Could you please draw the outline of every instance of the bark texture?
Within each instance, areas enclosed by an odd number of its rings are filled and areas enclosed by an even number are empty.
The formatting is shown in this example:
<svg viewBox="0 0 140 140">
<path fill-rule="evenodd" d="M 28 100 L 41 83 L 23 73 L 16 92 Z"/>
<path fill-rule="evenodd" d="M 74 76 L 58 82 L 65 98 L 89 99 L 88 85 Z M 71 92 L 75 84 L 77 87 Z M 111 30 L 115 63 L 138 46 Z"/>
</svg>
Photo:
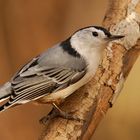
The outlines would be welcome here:
<svg viewBox="0 0 140 140">
<path fill-rule="evenodd" d="M 139 42 L 140 34 L 139 26 L 140 24 L 140 0 L 112 0 L 107 11 L 103 22 L 103 26 L 110 30 L 114 34 L 121 34 L 125 35 L 125 39 L 110 43 L 104 53 L 104 58 L 101 67 L 99 67 L 97 72 L 94 78 L 88 84 L 81 88 L 69 97 L 68 97 L 64 103 L 60 105 L 61 109 L 67 112 L 71 112 L 73 115 L 77 116 L 83 120 L 85 120 L 80 122 L 72 120 L 68 120 L 60 118 L 56 118 L 49 121 L 40 139 L 43 140 L 78 140 L 76 139 L 83 140 L 89 140 L 93 134 L 99 123 L 106 113 L 110 106 L 110 102 L 114 103 L 122 88 L 123 84 L 129 73 L 135 61 L 139 55 L 140 45 L 140 40 Z"/>
</svg>

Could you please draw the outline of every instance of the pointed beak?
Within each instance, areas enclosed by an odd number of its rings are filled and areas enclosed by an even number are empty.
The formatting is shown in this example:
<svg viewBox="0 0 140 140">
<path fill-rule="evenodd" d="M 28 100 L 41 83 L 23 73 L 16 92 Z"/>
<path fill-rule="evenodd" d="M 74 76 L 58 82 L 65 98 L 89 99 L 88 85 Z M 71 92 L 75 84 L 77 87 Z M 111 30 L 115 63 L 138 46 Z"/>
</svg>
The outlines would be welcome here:
<svg viewBox="0 0 140 140">
<path fill-rule="evenodd" d="M 111 35 L 111 36 L 107 38 L 107 40 L 112 41 L 120 39 L 126 37 L 123 35 Z"/>
</svg>

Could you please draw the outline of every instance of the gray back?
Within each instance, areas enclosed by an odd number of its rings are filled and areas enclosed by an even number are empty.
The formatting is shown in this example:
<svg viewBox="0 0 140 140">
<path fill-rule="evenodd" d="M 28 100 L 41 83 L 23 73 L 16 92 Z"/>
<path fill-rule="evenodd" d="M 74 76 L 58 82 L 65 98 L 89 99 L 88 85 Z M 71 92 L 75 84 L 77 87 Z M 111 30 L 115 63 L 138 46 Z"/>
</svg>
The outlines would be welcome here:
<svg viewBox="0 0 140 140">
<path fill-rule="evenodd" d="M 52 67 L 63 66 L 67 68 L 71 68 L 75 70 L 79 70 L 80 71 L 86 68 L 86 63 L 84 59 L 85 58 L 79 57 L 75 57 L 72 55 L 71 55 L 62 49 L 63 48 L 58 45 L 60 44 L 57 44 L 57 45 L 53 47 L 48 49 L 47 51 L 40 55 L 40 58 L 38 60 L 38 65 L 41 66 Z"/>
</svg>

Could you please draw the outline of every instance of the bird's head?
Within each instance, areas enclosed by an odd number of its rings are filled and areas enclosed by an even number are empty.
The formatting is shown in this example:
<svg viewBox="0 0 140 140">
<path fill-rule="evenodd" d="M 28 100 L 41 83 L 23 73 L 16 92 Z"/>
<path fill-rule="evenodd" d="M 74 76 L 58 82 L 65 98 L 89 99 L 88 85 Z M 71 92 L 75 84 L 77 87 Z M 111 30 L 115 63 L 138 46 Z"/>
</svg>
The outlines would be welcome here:
<svg viewBox="0 0 140 140">
<path fill-rule="evenodd" d="M 111 41 L 120 39 L 124 37 L 123 35 L 113 35 L 106 29 L 102 27 L 98 26 L 89 26 L 91 27 L 86 27 L 79 30 L 74 33 L 71 38 L 71 43 L 72 47 L 73 47 L 77 50 L 78 48 L 82 49 L 93 48 L 99 49 L 102 48 L 107 45 L 107 43 Z"/>
</svg>

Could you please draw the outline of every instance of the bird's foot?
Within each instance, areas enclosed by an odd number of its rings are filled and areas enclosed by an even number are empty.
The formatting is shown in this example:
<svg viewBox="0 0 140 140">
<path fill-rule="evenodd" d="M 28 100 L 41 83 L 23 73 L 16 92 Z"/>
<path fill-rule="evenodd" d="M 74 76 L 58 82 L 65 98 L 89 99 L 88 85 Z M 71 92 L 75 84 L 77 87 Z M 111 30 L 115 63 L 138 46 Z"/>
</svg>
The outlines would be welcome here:
<svg viewBox="0 0 140 140">
<path fill-rule="evenodd" d="M 43 118 L 40 119 L 40 123 L 46 125 L 48 121 L 57 117 L 60 117 L 64 119 L 73 120 L 81 122 L 79 121 L 85 121 L 72 114 L 72 113 L 76 112 L 75 111 L 68 113 L 64 111 L 63 111 L 60 109 L 54 104 L 53 103 L 54 108 L 53 109 L 48 115 L 43 117 Z"/>
</svg>

